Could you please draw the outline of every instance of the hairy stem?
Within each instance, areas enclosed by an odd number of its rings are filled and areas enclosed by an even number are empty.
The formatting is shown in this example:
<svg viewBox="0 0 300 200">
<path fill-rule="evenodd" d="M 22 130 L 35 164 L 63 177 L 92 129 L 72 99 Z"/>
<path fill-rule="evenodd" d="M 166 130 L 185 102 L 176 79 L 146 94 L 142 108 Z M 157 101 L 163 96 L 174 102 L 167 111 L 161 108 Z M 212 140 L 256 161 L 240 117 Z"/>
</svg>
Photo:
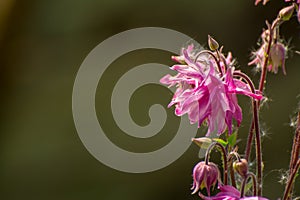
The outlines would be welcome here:
<svg viewBox="0 0 300 200">
<path fill-rule="evenodd" d="M 300 147 L 300 112 L 298 113 L 297 124 L 295 134 L 293 142 L 292 150 L 291 155 L 290 165 L 290 169 L 293 169 L 295 166 L 297 161 L 300 154 L 299 155 Z"/>
<path fill-rule="evenodd" d="M 268 40 L 267 49 L 265 53 L 265 58 L 262 66 L 262 70 L 259 83 L 259 90 L 262 94 L 263 93 L 265 84 L 266 83 L 267 69 L 268 64 L 270 55 L 271 46 L 273 42 L 273 37 L 274 29 L 277 29 L 280 23 L 282 23 L 280 19 L 281 18 L 277 18 L 273 21 L 272 26 L 268 23 L 267 24 L 269 32 L 269 36 Z M 251 152 L 252 141 L 253 137 L 254 123 L 253 117 L 252 119 L 251 125 L 250 127 L 248 136 L 247 143 L 245 151 L 245 159 L 248 160 L 250 156 Z M 260 102 L 260 101 L 258 101 L 258 108 L 259 110 Z M 278 36 L 274 37 L 277 38 L 277 37 Z"/>
<path fill-rule="evenodd" d="M 290 164 L 289 171 L 290 172 L 289 176 L 292 176 L 293 171 L 295 168 L 297 164 L 298 159 L 300 155 L 300 112 L 298 112 L 297 124 L 294 138 L 293 143 L 291 154 Z M 293 187 L 292 185 L 290 190 L 289 188 L 289 194 L 287 194 L 289 198 L 289 200 L 292 196 L 293 191 Z"/>
<path fill-rule="evenodd" d="M 241 188 L 241 198 L 243 198 L 244 197 L 245 189 L 246 184 L 249 177 L 253 178 L 252 179 L 253 189 L 253 196 L 257 196 L 257 184 L 256 177 L 253 173 L 249 172 L 248 172 L 246 176 L 244 177 Z"/>
<path fill-rule="evenodd" d="M 223 164 L 224 168 L 223 173 L 223 179 L 224 179 L 223 181 L 226 186 L 228 183 L 228 169 L 227 158 L 227 154 L 225 149 L 220 143 L 216 142 L 215 142 L 211 144 L 208 148 L 206 152 L 205 159 L 205 163 L 208 164 L 209 160 L 209 156 L 212 149 L 217 146 L 218 148 L 219 146 L 219 149 L 223 157 Z"/>
<path fill-rule="evenodd" d="M 252 99 L 253 117 L 255 133 L 256 149 L 257 171 L 256 169 L 257 175 L 258 191 L 258 195 L 261 196 L 262 194 L 262 157 L 261 144 L 260 131 L 259 122 L 258 105 L 258 101 Z M 239 76 L 245 80 L 250 87 L 251 91 L 255 94 L 255 88 L 253 83 L 250 78 L 246 75 L 240 72 L 235 72 L 234 75 Z"/>
<path fill-rule="evenodd" d="M 258 111 L 258 101 L 252 100 L 253 108 L 253 115 L 255 132 L 256 150 L 256 157 L 257 163 L 256 167 L 257 171 L 256 170 L 257 174 L 258 192 L 257 190 L 258 196 L 260 196 L 262 195 L 262 178 L 263 174 L 262 167 L 262 156 L 261 145 L 260 130 L 258 120 L 259 120 Z"/>
<path fill-rule="evenodd" d="M 248 135 L 246 147 L 245 152 L 245 158 L 248 162 L 249 160 L 249 159 L 251 152 L 252 143 L 253 137 L 254 124 L 253 117 L 251 123 L 251 124 Z"/>
<path fill-rule="evenodd" d="M 294 182 L 296 177 L 296 175 L 300 167 L 300 160 L 299 158 L 295 166 L 295 167 L 292 171 L 291 175 L 289 177 L 285 190 L 283 198 L 283 200 L 287 200 L 290 199 L 291 191 L 293 187 Z"/>
</svg>

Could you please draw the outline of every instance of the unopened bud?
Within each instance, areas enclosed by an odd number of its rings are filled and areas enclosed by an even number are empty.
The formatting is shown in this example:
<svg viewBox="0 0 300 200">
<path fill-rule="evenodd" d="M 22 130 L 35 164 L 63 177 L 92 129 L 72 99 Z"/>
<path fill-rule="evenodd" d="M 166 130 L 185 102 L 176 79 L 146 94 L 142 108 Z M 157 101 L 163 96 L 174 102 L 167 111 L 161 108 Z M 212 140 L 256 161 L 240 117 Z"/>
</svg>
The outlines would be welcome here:
<svg viewBox="0 0 300 200">
<path fill-rule="evenodd" d="M 220 172 L 216 164 L 215 164 L 211 162 L 205 163 L 205 161 L 201 161 L 194 167 L 193 172 L 193 186 L 191 189 L 193 190 L 192 194 L 194 194 L 200 190 L 201 190 L 204 188 L 206 188 L 206 190 L 209 196 L 210 196 L 210 188 L 215 186 L 219 180 L 220 174 Z"/>
<path fill-rule="evenodd" d="M 279 11 L 279 15 L 280 19 L 284 21 L 288 21 L 291 17 L 293 13 L 295 8 L 293 3 L 292 5 L 284 8 Z"/>
<path fill-rule="evenodd" d="M 246 176 L 248 172 L 248 163 L 246 159 L 240 159 L 240 161 L 236 161 L 233 163 L 233 167 L 237 173 L 243 177 L 247 177 Z"/>
<path fill-rule="evenodd" d="M 213 51 L 217 50 L 219 47 L 219 45 L 217 41 L 213 39 L 209 34 L 208 36 L 208 40 L 209 48 Z"/>
<path fill-rule="evenodd" d="M 201 148 L 207 149 L 210 145 L 212 143 L 212 139 L 205 137 L 201 137 L 199 138 L 192 138 L 192 142 L 193 142 L 199 146 Z"/>
</svg>

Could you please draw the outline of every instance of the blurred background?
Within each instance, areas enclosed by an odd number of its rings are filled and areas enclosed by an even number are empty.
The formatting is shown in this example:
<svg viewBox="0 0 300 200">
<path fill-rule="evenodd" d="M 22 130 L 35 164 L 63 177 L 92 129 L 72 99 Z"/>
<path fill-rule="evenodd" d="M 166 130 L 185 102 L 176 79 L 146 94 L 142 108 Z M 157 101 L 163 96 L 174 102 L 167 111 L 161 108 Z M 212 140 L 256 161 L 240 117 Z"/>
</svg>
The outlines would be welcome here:
<svg viewBox="0 0 300 200">
<path fill-rule="evenodd" d="M 0 86 L 1 90 L 0 153 L 0 187 L 1 199 L 44 199 L 70 200 L 89 199 L 114 200 L 118 199 L 139 200 L 167 199 L 178 200 L 200 198 L 191 195 L 192 171 L 193 167 L 198 161 L 198 147 L 192 145 L 184 155 L 167 167 L 157 171 L 143 174 L 131 174 L 117 171 L 104 165 L 90 155 L 79 139 L 72 117 L 72 90 L 75 77 L 80 65 L 91 50 L 102 41 L 115 34 L 132 28 L 153 26 L 173 29 L 186 34 L 205 45 L 208 33 L 220 42 L 225 51 L 231 51 L 237 59 L 240 68 L 254 78 L 256 85 L 259 75 L 255 75 L 247 65 L 251 50 L 257 48 L 256 44 L 266 19 L 271 20 L 275 18 L 279 9 L 285 5 L 283 1 L 272 1 L 266 6 L 254 6 L 254 1 L 226 0 L 213 1 L 189 0 L 184 1 L 92 0 L 30 0 L 24 1 L 0 0 Z M 266 94 L 270 100 L 262 109 L 261 114 L 263 133 L 263 156 L 265 163 L 264 184 L 264 196 L 274 199 L 281 197 L 284 187 L 280 182 L 284 176 L 288 166 L 294 130 L 288 125 L 295 114 L 300 98 L 300 56 L 291 52 L 286 64 L 287 76 L 283 75 L 280 69 L 278 75 L 268 74 L 267 80 Z M 136 152 L 142 152 L 160 148 L 170 141 L 176 132 L 173 129 L 178 127 L 179 118 L 174 116 L 172 108 L 168 110 L 169 124 L 155 137 L 144 140 L 129 137 L 116 127 L 111 116 L 110 105 L 104 95 L 111 95 L 111 91 L 99 92 L 100 86 L 112 84 L 108 81 L 116 81 L 120 75 L 120 67 L 127 66 L 127 70 L 138 63 L 153 61 L 171 65 L 170 53 L 157 50 L 145 50 L 130 53 L 119 58 L 109 69 L 99 86 L 97 91 L 96 106 L 99 122 L 104 127 L 106 135 L 120 147 Z M 147 111 L 145 105 L 156 103 L 167 104 L 171 97 L 162 86 L 149 85 L 142 88 L 136 93 L 131 105 L 132 117 L 140 124 L 147 124 Z M 300 27 L 295 17 L 288 23 L 283 25 L 281 31 L 292 50 L 300 50 Z M 250 121 L 250 103 L 248 98 L 240 97 L 240 102 L 243 109 L 244 119 L 239 132 L 240 142 L 240 151 L 243 152 Z M 296 195 L 300 196 L 300 182 L 298 178 L 295 188 L 298 189 Z M 145 91 L 152 91 L 151 97 Z M 203 135 L 201 128 L 198 134 Z"/>
</svg>

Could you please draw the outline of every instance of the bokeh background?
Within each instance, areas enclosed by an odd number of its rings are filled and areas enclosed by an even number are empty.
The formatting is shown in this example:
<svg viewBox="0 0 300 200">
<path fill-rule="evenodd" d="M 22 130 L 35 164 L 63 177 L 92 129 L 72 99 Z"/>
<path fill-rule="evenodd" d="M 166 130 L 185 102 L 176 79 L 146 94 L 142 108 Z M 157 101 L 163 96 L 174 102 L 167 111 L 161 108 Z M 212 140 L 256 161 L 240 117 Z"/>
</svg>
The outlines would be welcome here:
<svg viewBox="0 0 300 200">
<path fill-rule="evenodd" d="M 239 68 L 250 74 L 257 83 L 258 78 L 247 65 L 251 49 L 256 48 L 256 43 L 266 19 L 272 20 L 283 5 L 284 1 L 274 0 L 264 7 L 260 5 L 255 8 L 253 0 L 210 1 L 194 0 L 178 1 L 100 0 L 30 0 L 24 1 L 0 0 L 0 86 L 1 90 L 0 153 L 0 198 L 12 200 L 19 199 L 50 199 L 65 200 L 90 199 L 113 200 L 120 199 L 127 200 L 179 199 L 199 199 L 190 194 L 192 168 L 198 160 L 198 148 L 193 144 L 184 155 L 167 167 L 154 172 L 142 174 L 131 174 L 120 172 L 103 165 L 89 154 L 78 137 L 72 117 L 72 88 L 77 71 L 85 57 L 94 47 L 107 38 L 122 31 L 134 28 L 152 26 L 173 29 L 188 35 L 202 44 L 206 44 L 207 35 L 211 33 L 224 47 L 224 51 L 231 51 L 237 59 Z M 272 199 L 281 197 L 284 187 L 280 182 L 287 168 L 289 162 L 293 131 L 289 124 L 298 106 L 300 90 L 300 57 L 291 51 L 287 63 L 287 77 L 280 70 L 277 75 L 268 74 L 266 94 L 270 100 L 262 109 L 261 116 L 264 134 L 263 141 L 263 157 L 265 162 L 264 195 Z M 100 123 L 105 127 L 107 136 L 114 142 L 125 149 L 138 152 L 147 151 L 161 147 L 174 137 L 179 120 L 172 114 L 173 110 L 169 110 L 170 123 L 157 136 L 144 141 L 128 137 L 111 120 L 111 112 L 107 109 L 110 105 L 103 97 L 111 95 L 109 89 L 101 93 L 97 91 L 96 105 Z M 120 75 L 121 66 L 131 66 L 154 60 L 171 66 L 170 53 L 156 50 L 135 51 L 123 56 L 110 66 L 110 70 L 99 86 L 108 85 Z M 171 97 L 163 88 L 151 85 L 144 86 L 135 94 L 130 107 L 134 119 L 139 125 L 147 124 L 147 105 L 155 103 L 167 104 Z M 300 26 L 294 17 L 289 23 L 282 26 L 281 33 L 290 44 L 292 50 L 300 50 Z M 240 142 L 240 151 L 243 152 L 250 119 L 250 104 L 247 98 L 241 97 L 240 101 L 243 108 L 244 120 L 239 132 Z M 296 185 L 298 197 L 300 194 L 300 178 Z M 199 135 L 203 134 L 204 130 L 199 130 Z"/>
</svg>

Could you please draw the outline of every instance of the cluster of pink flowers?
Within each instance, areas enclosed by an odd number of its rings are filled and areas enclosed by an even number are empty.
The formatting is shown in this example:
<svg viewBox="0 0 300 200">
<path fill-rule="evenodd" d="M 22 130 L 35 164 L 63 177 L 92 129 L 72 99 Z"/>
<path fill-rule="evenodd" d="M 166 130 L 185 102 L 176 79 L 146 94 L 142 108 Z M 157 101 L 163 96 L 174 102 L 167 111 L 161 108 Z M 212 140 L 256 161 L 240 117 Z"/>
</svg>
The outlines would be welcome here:
<svg viewBox="0 0 300 200">
<path fill-rule="evenodd" d="M 241 193 L 234 187 L 230 185 L 223 185 L 220 179 L 220 173 L 218 167 L 213 163 L 209 162 L 205 163 L 205 161 L 201 161 L 194 167 L 193 174 L 193 180 L 194 180 L 192 189 L 193 191 L 192 195 L 193 194 L 200 190 L 204 188 L 206 188 L 206 189 L 208 196 L 203 195 L 199 191 L 199 195 L 202 199 L 207 200 L 225 200 L 223 199 L 230 200 L 268 200 L 267 198 L 255 196 L 247 197 L 241 197 Z M 214 196 L 210 196 L 210 191 L 211 187 L 213 187 L 217 185 L 219 182 L 218 189 L 221 191 Z M 245 167 L 248 168 L 247 164 L 240 168 L 241 169 L 245 169 Z M 239 163 L 243 163 L 245 162 L 241 162 Z"/>
<path fill-rule="evenodd" d="M 176 105 L 175 114 L 181 116 L 188 113 L 189 119 L 192 124 L 197 122 L 199 127 L 206 120 L 208 127 L 207 135 L 214 133 L 221 134 L 228 128 L 229 135 L 232 131 L 232 122 L 234 118 L 237 122 L 238 127 L 242 120 L 242 111 L 237 100 L 236 94 L 241 94 L 249 96 L 259 100 L 262 98 L 262 95 L 253 93 L 247 84 L 239 79 L 234 78 L 234 72 L 236 72 L 232 65 L 231 54 L 222 62 L 218 63 L 213 57 L 212 55 L 206 52 L 197 52 L 192 45 L 182 49 L 182 55 L 177 57 L 173 57 L 173 59 L 181 64 L 172 65 L 171 69 L 177 71 L 177 75 L 173 76 L 167 75 L 161 79 L 161 83 L 169 85 L 169 87 L 176 85 L 177 89 L 169 106 Z"/>
<path fill-rule="evenodd" d="M 224 185 L 219 187 L 220 192 L 215 196 L 211 197 L 207 197 L 203 195 L 200 195 L 200 197 L 204 200 L 268 200 L 267 198 L 255 196 L 245 197 L 241 197 L 241 195 L 239 191 L 234 187 L 229 185 Z"/>
<path fill-rule="evenodd" d="M 204 137 L 191 139 L 202 148 L 206 149 L 205 160 L 196 164 L 193 170 L 193 179 L 192 194 L 198 193 L 201 198 L 205 200 L 267 200 L 267 198 L 262 197 L 263 181 L 263 163 L 261 145 L 261 134 L 259 122 L 259 110 L 267 72 L 277 73 L 279 67 L 282 67 L 283 74 L 286 75 L 285 63 L 288 49 L 279 35 L 279 28 L 282 23 L 288 21 L 296 10 L 298 10 L 298 19 L 300 23 L 300 0 L 284 0 L 292 4 L 280 10 L 275 20 L 270 24 L 266 21 L 267 27 L 261 35 L 261 44 L 257 51 L 253 52 L 253 60 L 248 63 L 248 65 L 255 65 L 261 72 L 258 90 L 256 90 L 254 84 L 248 76 L 240 71 L 235 69 L 231 53 L 224 55 L 217 41 L 208 36 L 208 43 L 210 50 L 199 50 L 190 45 L 186 48 L 182 48 L 181 55 L 171 57 L 178 63 L 169 68 L 177 73 L 175 76 L 168 74 L 159 81 L 169 87 L 176 86 L 176 90 L 172 99 L 168 107 L 175 105 L 175 114 L 178 116 L 188 115 L 191 124 L 198 123 L 198 127 L 204 124 L 208 126 L 206 136 L 213 134 L 222 135 L 227 129 L 228 133 L 224 136 L 225 139 Z M 243 158 L 237 153 L 236 138 L 236 134 L 232 134 L 234 127 L 233 119 L 239 127 L 242 121 L 242 110 L 238 103 L 237 94 L 241 94 L 250 97 L 252 101 L 253 117 L 249 132 L 245 153 Z M 282 200 L 290 200 L 293 194 L 293 186 L 296 175 L 300 169 L 300 111 L 299 113 L 296 133 L 293 146 L 289 175 L 284 194 Z M 218 166 L 209 160 L 210 152 L 215 147 L 221 152 L 223 165 L 223 175 L 221 180 L 221 174 Z M 252 140 L 255 135 L 256 159 L 256 175 L 249 170 L 248 163 L 251 154 Z M 249 195 L 250 190 L 247 186 L 249 177 L 252 181 L 252 196 L 245 198 L 245 194 Z M 261 3 L 266 4 L 269 0 L 256 0 L 255 5 Z M 214 196 L 211 196 L 211 190 L 218 193 Z M 205 187 L 207 196 L 202 193 Z"/>
<path fill-rule="evenodd" d="M 270 55 L 267 67 L 268 71 L 272 72 L 276 74 L 278 71 L 278 69 L 281 65 L 284 74 L 286 75 L 285 62 L 285 61 L 287 54 L 287 48 L 284 44 L 280 42 L 275 42 L 277 43 L 271 44 L 270 51 Z M 265 56 L 267 49 L 266 49 L 268 45 L 268 41 L 267 37 L 269 37 L 269 31 L 265 30 L 262 35 L 261 37 L 263 42 L 260 47 L 256 52 L 253 52 L 254 59 L 250 62 L 249 61 L 248 65 L 256 65 L 257 69 L 262 69 L 265 62 L 266 56 Z"/>
</svg>

